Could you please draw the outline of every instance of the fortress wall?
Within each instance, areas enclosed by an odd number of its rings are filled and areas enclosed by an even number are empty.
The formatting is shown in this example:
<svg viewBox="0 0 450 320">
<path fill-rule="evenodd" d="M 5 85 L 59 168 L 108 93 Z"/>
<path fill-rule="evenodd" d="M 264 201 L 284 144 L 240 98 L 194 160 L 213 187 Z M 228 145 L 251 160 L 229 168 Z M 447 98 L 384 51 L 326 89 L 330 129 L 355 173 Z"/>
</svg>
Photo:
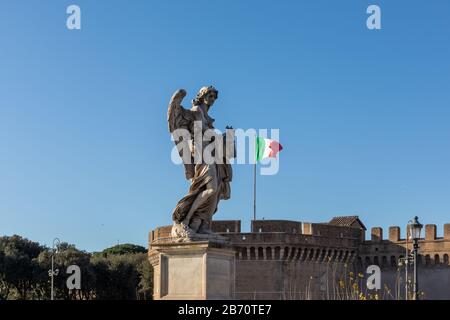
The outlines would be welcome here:
<svg viewBox="0 0 450 320">
<path fill-rule="evenodd" d="M 419 292 L 423 292 L 424 296 L 420 298 L 429 299 L 441 299 L 450 300 L 450 268 L 442 266 L 424 267 L 419 266 L 418 270 Z M 381 268 L 381 289 L 378 293 L 382 299 L 383 295 L 385 299 L 398 299 L 403 300 L 405 297 L 405 272 L 404 268 Z M 412 281 L 412 267 L 409 270 L 409 279 Z M 409 293 L 412 294 L 412 282 L 410 283 Z M 358 272 L 365 272 L 365 269 L 359 269 Z M 365 282 L 363 282 L 363 288 L 365 288 Z M 386 289 L 389 289 L 390 293 L 388 293 Z"/>
<path fill-rule="evenodd" d="M 149 244 L 150 244 L 154 241 L 161 239 L 169 238 L 171 235 L 171 230 L 172 226 L 161 226 L 163 227 L 159 227 L 154 230 L 151 231 L 149 235 Z"/>
<path fill-rule="evenodd" d="M 330 299 L 337 296 L 335 288 L 339 287 L 339 278 L 352 270 L 351 264 L 344 268 L 344 263 L 340 262 L 332 264 L 327 264 L 310 261 L 289 260 L 281 261 L 252 261 L 245 260 L 237 263 L 236 276 L 236 299 L 249 300 L 261 299 L 262 300 L 294 300 L 317 299 Z"/>
<path fill-rule="evenodd" d="M 388 267 L 397 268 L 398 260 L 406 256 L 406 247 L 411 252 L 413 245 L 412 240 L 400 239 L 400 227 L 394 226 L 389 228 L 389 240 L 383 240 L 382 228 L 372 228 L 372 235 L 375 230 L 381 230 L 380 236 L 374 238 L 370 241 L 365 241 L 361 243 L 359 250 L 359 264 L 378 264 L 386 269 Z M 449 266 L 450 244 L 450 237 L 446 238 L 448 231 L 448 223 L 444 227 L 444 237 L 436 237 L 437 228 L 436 225 L 425 225 L 425 236 L 419 240 L 419 254 L 418 261 L 420 265 L 427 266 L 438 265 Z"/>
<path fill-rule="evenodd" d="M 212 227 L 215 232 L 219 232 L 229 238 L 236 252 L 236 299 L 322 299 L 343 298 L 335 293 L 340 278 L 348 279 L 349 272 L 363 273 L 366 281 L 368 275 L 364 274 L 368 265 L 376 264 L 380 266 L 382 273 L 382 289 L 379 296 L 396 300 L 398 293 L 404 299 L 404 268 L 398 266 L 399 260 L 406 255 L 406 241 L 400 237 L 401 229 L 397 226 L 389 227 L 388 235 L 385 239 L 382 228 L 376 227 L 371 229 L 371 241 L 361 241 L 364 229 L 316 223 L 270 220 L 252 221 L 253 229 L 257 232 L 242 233 L 240 221 L 213 221 Z M 450 299 L 450 268 L 449 264 L 450 246 L 450 224 L 445 224 L 443 237 L 436 237 L 437 227 L 433 225 L 425 225 L 423 238 L 419 242 L 419 278 L 420 288 L 428 299 Z M 165 226 L 156 229 L 149 234 L 149 242 L 162 238 L 170 237 L 171 226 Z M 385 283 L 390 290 L 390 296 L 383 290 Z M 412 250 L 412 243 L 408 240 L 408 248 Z"/>
<path fill-rule="evenodd" d="M 402 239 L 400 236 L 401 229 L 397 226 L 393 226 L 389 228 L 389 240 L 383 240 L 383 237 L 381 228 L 372 228 L 372 234 L 376 231 L 381 230 L 381 236 L 371 240 L 361 243 L 357 260 L 357 264 L 358 270 L 364 270 L 369 265 L 374 264 L 380 266 L 381 270 L 382 292 L 385 284 L 391 290 L 391 294 L 396 298 L 399 293 L 402 300 L 405 296 L 405 268 L 404 263 L 398 265 L 407 254 L 406 248 L 411 252 L 413 245 L 411 240 Z M 424 299 L 450 299 L 450 268 L 449 264 L 450 246 L 450 241 L 448 223 L 444 227 L 444 237 L 437 237 L 437 225 L 429 224 L 424 227 L 425 234 L 419 241 L 418 269 L 419 281 L 419 291 L 424 291 Z M 409 279 L 412 279 L 413 268 L 409 265 Z"/>
<path fill-rule="evenodd" d="M 308 223 L 310 226 L 306 229 L 310 230 L 308 234 L 318 237 L 325 237 L 329 239 L 349 239 L 359 241 L 361 238 L 362 229 L 348 227 L 340 226 L 329 225 L 325 223 Z"/>
<path fill-rule="evenodd" d="M 211 228 L 214 232 L 221 233 L 240 233 L 241 231 L 241 221 L 239 220 L 220 220 L 216 221 L 212 221 L 212 225 Z"/>
<path fill-rule="evenodd" d="M 251 230 L 255 232 L 277 232 L 292 233 L 296 234 L 297 233 L 302 234 L 302 223 L 297 221 L 273 220 L 252 220 L 252 226 Z"/>
</svg>

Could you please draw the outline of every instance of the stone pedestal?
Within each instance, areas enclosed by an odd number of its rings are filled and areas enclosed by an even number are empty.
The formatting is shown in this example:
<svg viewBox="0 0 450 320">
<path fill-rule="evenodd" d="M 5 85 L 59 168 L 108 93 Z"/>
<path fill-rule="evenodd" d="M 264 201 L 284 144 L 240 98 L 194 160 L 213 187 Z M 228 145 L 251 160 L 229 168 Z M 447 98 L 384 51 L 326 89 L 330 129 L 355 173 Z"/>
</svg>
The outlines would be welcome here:
<svg viewBox="0 0 450 320">
<path fill-rule="evenodd" d="M 154 289 L 153 298 L 156 300 L 199 300 L 222 299 L 234 299 L 235 269 L 235 253 L 230 246 L 226 244 L 207 241 L 196 242 L 178 243 L 171 242 L 163 243 L 152 243 L 149 252 L 149 258 L 154 270 Z"/>
</svg>

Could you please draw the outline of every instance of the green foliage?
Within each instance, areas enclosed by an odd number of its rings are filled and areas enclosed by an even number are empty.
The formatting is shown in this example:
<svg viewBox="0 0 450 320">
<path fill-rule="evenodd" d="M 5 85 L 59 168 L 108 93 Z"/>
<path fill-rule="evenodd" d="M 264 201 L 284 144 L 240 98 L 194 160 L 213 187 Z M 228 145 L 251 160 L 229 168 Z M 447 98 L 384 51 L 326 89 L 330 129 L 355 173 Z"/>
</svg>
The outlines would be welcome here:
<svg viewBox="0 0 450 320">
<path fill-rule="evenodd" d="M 124 300 L 137 299 L 137 287 L 139 283 L 139 274 L 135 267 L 134 261 L 132 256 L 127 255 L 123 256 L 114 256 L 107 258 L 98 258 L 93 261 L 94 269 L 96 271 L 98 284 L 97 299 L 105 300 Z"/>
<path fill-rule="evenodd" d="M 90 300 L 94 299 L 101 300 L 107 299 L 112 300 L 123 299 L 127 300 L 144 299 L 151 299 L 153 272 L 147 258 L 146 249 L 140 246 L 129 244 L 121 245 L 106 249 L 100 253 L 92 254 L 79 250 L 73 245 L 62 242 L 54 256 L 54 268 L 59 270 L 59 274 L 54 279 L 55 299 L 74 300 Z M 51 267 L 52 250 L 19 236 L 0 237 L 0 300 L 11 299 L 50 299 L 50 284 L 49 271 Z M 81 270 L 81 290 L 68 290 L 66 284 L 67 277 L 66 270 L 69 265 L 78 265 Z"/>
<path fill-rule="evenodd" d="M 147 254 L 141 253 L 132 254 L 110 255 L 106 257 L 98 256 L 93 257 L 91 261 L 97 277 L 97 294 L 96 298 L 102 300 L 120 300 L 151 299 L 153 271 L 147 258 Z"/>
<path fill-rule="evenodd" d="M 132 244 L 121 244 L 106 249 L 101 252 L 100 254 L 105 257 L 111 255 L 121 255 L 130 254 L 147 253 L 147 249 L 141 246 Z"/>
<path fill-rule="evenodd" d="M 54 268 L 59 270 L 59 275 L 54 277 L 55 297 L 59 299 L 63 299 L 67 300 L 88 298 L 91 296 L 90 293 L 94 288 L 92 288 L 92 277 L 93 277 L 90 263 L 91 255 L 83 251 L 78 250 L 75 246 L 65 243 L 61 243 L 54 257 Z M 67 277 L 66 270 L 71 265 L 76 265 L 80 267 L 81 271 L 81 284 L 82 290 L 75 292 L 71 292 L 67 289 L 66 282 Z M 48 277 L 48 272 L 51 268 L 51 262 L 52 250 L 45 250 L 39 255 L 38 260 L 41 267 L 41 277 L 43 278 Z M 50 298 L 50 294 L 47 289 L 43 297 Z"/>
<path fill-rule="evenodd" d="M 139 288 L 138 292 L 138 296 L 139 300 L 148 300 L 152 299 L 153 287 L 153 269 L 149 261 L 146 253 L 141 255 L 141 260 L 137 267 L 138 272 L 141 276 L 140 281 L 138 287 Z"/>
<path fill-rule="evenodd" d="M 44 248 L 37 243 L 16 235 L 9 237 L 0 237 L 1 264 L 0 269 L 0 299 L 6 299 L 10 298 L 19 299 L 26 299 L 33 298 L 40 293 L 38 290 L 40 283 L 35 281 L 40 273 L 39 265 L 37 261 L 37 257 Z"/>
</svg>

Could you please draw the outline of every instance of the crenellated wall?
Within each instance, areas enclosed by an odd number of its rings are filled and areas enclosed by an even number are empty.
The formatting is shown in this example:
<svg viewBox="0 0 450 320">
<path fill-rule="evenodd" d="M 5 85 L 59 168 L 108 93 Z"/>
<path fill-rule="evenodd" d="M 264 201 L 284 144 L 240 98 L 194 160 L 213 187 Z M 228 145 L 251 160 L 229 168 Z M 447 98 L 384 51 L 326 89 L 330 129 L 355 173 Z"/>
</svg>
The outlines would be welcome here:
<svg viewBox="0 0 450 320">
<path fill-rule="evenodd" d="M 381 267 L 397 267 L 397 262 L 400 258 L 404 258 L 406 254 L 406 248 L 412 250 L 412 241 L 400 238 L 401 229 L 397 226 L 393 226 L 389 228 L 388 240 L 384 240 L 383 235 L 383 230 L 379 227 L 375 227 L 371 229 L 371 240 L 362 242 L 359 249 L 359 258 L 360 264 L 380 264 Z M 443 230 L 444 237 L 437 237 L 437 226 L 433 224 L 428 224 L 424 226 L 425 236 L 419 240 L 419 252 L 418 261 L 419 265 L 430 267 L 432 266 L 449 265 L 450 245 L 450 224 L 445 224 Z"/>
<path fill-rule="evenodd" d="M 404 283 L 407 272 L 404 259 L 412 250 L 413 244 L 411 239 L 401 238 L 401 228 L 397 226 L 389 227 L 388 239 L 384 239 L 382 227 L 375 227 L 371 229 L 371 240 L 365 241 L 360 244 L 356 267 L 361 270 L 372 264 L 379 265 L 382 272 L 382 282 L 392 288 L 397 288 L 405 295 L 403 285 L 398 285 L 398 283 Z M 444 224 L 443 237 L 437 237 L 437 225 L 429 224 L 424 227 L 425 235 L 418 241 L 419 245 L 418 265 L 419 283 L 419 291 L 423 291 L 425 299 L 450 299 L 450 269 L 449 265 L 450 245 L 450 224 Z M 408 279 L 412 280 L 412 267 L 410 264 Z M 406 238 L 409 238 L 409 233 L 407 229 Z"/>
</svg>

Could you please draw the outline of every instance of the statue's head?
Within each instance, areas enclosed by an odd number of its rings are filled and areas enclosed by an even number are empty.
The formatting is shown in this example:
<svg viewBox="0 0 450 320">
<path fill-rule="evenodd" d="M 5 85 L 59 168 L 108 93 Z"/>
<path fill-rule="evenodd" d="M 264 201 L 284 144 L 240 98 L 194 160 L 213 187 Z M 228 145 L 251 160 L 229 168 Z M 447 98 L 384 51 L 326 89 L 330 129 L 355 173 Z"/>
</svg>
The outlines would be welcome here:
<svg viewBox="0 0 450 320">
<path fill-rule="evenodd" d="M 214 86 L 210 86 L 208 87 L 202 87 L 199 91 L 196 97 L 192 102 L 194 106 L 202 105 L 203 104 L 209 107 L 213 105 L 215 101 L 218 97 L 218 90 L 213 87 Z"/>
</svg>

